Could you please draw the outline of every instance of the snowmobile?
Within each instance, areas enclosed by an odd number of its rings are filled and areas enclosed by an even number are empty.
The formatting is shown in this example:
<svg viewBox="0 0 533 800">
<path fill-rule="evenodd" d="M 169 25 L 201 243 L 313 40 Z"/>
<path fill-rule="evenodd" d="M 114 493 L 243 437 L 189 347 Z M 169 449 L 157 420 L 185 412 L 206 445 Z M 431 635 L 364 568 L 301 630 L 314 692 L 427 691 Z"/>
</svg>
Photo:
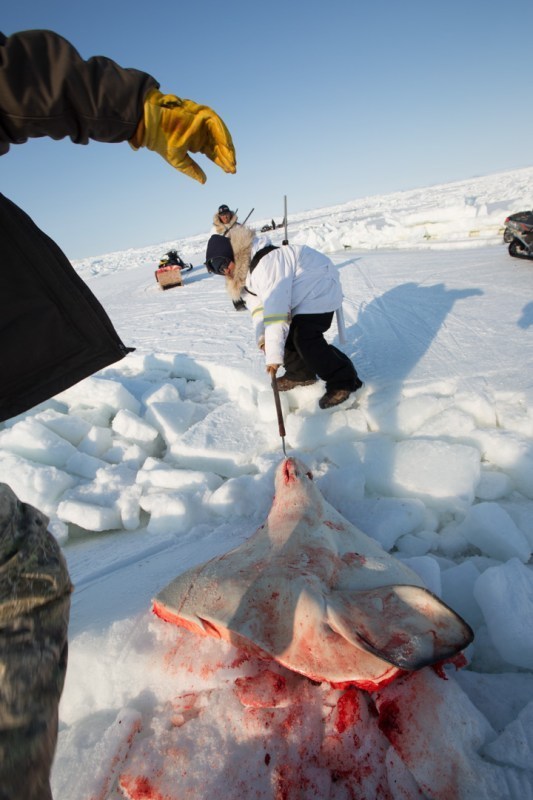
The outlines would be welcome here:
<svg viewBox="0 0 533 800">
<path fill-rule="evenodd" d="M 178 254 L 176 250 L 170 250 L 159 261 L 158 269 L 155 272 L 155 277 L 162 289 L 166 289 L 182 285 L 182 274 L 193 269 L 193 265 L 185 263 Z"/>
<path fill-rule="evenodd" d="M 176 266 L 180 268 L 182 272 L 186 272 L 192 270 L 193 266 L 192 264 L 186 264 L 183 260 L 178 254 L 177 250 L 170 250 L 160 259 L 159 264 L 159 268 L 166 266 Z"/>
<path fill-rule="evenodd" d="M 281 228 L 285 226 L 285 218 L 282 222 L 278 223 L 277 224 L 273 218 L 270 225 L 266 224 L 261 228 L 261 232 L 263 233 Z"/>
<path fill-rule="evenodd" d="M 504 241 L 509 243 L 508 251 L 510 256 L 526 259 L 533 260 L 533 211 L 526 211 L 513 214 L 506 218 L 505 222 Z"/>
</svg>

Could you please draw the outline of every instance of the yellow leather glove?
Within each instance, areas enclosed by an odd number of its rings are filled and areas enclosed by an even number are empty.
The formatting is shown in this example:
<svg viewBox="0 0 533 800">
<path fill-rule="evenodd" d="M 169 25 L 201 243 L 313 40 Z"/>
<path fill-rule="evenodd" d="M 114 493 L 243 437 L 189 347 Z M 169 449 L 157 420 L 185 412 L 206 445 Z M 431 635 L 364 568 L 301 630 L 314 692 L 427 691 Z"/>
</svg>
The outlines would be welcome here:
<svg viewBox="0 0 533 800">
<path fill-rule="evenodd" d="M 227 173 L 236 173 L 236 157 L 231 135 L 221 118 L 210 108 L 187 99 L 182 99 L 174 95 L 163 95 L 158 89 L 151 89 L 144 100 L 144 114 L 130 143 L 134 150 L 142 146 L 160 154 L 170 165 L 203 184 L 206 180 L 205 173 L 188 154 L 199 152 L 204 154 Z"/>
</svg>

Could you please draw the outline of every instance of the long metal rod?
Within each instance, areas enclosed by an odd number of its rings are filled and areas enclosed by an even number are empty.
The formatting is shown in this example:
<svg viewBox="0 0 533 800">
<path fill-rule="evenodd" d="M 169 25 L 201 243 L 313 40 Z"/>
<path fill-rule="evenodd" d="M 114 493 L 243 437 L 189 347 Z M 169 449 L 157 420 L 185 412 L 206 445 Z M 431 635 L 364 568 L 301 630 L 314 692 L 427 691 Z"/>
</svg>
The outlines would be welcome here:
<svg viewBox="0 0 533 800">
<path fill-rule="evenodd" d="M 253 207 L 246 217 L 241 225 L 243 225 L 243 227 L 255 209 Z"/>
<path fill-rule="evenodd" d="M 279 393 L 276 377 L 276 371 L 274 368 L 270 368 L 271 380 L 272 388 L 273 390 L 279 430 L 279 434 L 282 440 L 282 446 L 285 457 L 286 457 L 285 436 L 286 435 Z"/>
<path fill-rule="evenodd" d="M 225 236 L 228 234 L 237 223 L 236 219 L 224 232 L 222 235 Z M 253 207 L 245 219 L 241 224 L 243 227 L 255 209 Z M 238 210 L 237 208 L 235 212 L 235 216 L 236 215 Z"/>
</svg>

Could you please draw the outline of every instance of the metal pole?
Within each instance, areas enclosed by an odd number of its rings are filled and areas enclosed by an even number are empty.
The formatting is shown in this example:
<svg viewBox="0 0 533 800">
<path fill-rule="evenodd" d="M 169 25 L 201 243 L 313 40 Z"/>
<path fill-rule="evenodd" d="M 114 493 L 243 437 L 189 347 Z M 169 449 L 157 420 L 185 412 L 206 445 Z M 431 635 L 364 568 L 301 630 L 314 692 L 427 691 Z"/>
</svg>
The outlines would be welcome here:
<svg viewBox="0 0 533 800">
<path fill-rule="evenodd" d="M 271 376 L 271 382 L 274 395 L 275 404 L 278 422 L 279 434 L 282 440 L 283 452 L 286 458 L 285 438 L 286 432 L 285 431 L 282 410 L 276 378 L 276 370 L 273 366 L 269 368 Z"/>
<path fill-rule="evenodd" d="M 224 232 L 224 233 L 221 235 L 226 236 L 237 223 L 236 219 Z M 243 225 L 243 227 L 255 209 L 253 207 L 241 225 Z M 238 209 L 235 212 L 236 215 Z"/>
</svg>

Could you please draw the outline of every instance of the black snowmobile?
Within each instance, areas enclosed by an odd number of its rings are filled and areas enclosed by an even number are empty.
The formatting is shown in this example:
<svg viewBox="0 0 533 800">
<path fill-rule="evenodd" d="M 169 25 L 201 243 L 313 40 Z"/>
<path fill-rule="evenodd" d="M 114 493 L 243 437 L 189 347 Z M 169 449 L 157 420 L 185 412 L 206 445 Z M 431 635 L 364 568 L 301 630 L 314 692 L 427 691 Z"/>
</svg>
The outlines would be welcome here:
<svg viewBox="0 0 533 800">
<path fill-rule="evenodd" d="M 159 263 L 159 267 L 174 266 L 180 268 L 182 272 L 186 272 L 192 270 L 193 266 L 191 263 L 187 264 L 185 263 L 176 250 L 170 250 L 160 259 Z"/>
<path fill-rule="evenodd" d="M 504 241 L 509 243 L 508 251 L 511 256 L 519 258 L 533 260 L 533 211 L 526 211 L 513 214 L 505 219 Z"/>
</svg>

